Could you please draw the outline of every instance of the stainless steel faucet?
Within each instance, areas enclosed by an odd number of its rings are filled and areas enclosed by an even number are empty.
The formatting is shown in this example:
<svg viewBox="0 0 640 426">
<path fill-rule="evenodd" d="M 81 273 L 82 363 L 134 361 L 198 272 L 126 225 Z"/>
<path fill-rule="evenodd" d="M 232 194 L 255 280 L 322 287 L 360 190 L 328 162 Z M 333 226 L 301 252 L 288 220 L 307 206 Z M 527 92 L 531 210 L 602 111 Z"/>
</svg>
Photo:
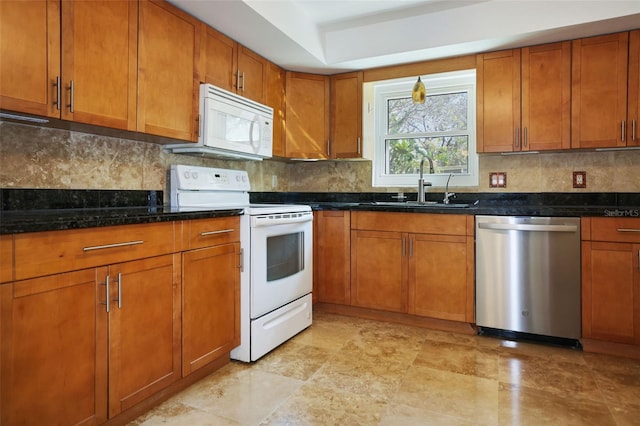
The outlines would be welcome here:
<svg viewBox="0 0 640 426">
<path fill-rule="evenodd" d="M 420 165 L 420 173 L 418 181 L 418 197 L 417 202 L 425 202 L 425 186 L 432 186 L 431 182 L 424 182 L 423 175 L 424 162 L 426 158 L 429 162 L 430 167 L 429 168 L 429 173 L 433 175 L 434 171 L 433 162 L 431 158 L 426 156 L 421 159 Z"/>
<path fill-rule="evenodd" d="M 446 206 L 447 205 L 450 203 L 450 198 L 455 197 L 456 194 L 453 192 L 448 192 L 448 187 L 450 179 L 453 177 L 453 174 L 450 174 L 447 180 L 444 196 L 443 202 Z"/>
</svg>

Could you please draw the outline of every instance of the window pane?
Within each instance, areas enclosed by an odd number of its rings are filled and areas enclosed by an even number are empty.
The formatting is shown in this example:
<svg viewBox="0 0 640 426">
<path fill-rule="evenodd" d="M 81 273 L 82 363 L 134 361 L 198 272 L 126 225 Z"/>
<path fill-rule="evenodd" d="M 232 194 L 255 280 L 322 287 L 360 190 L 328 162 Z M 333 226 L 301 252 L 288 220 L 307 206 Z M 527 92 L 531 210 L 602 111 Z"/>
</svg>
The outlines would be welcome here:
<svg viewBox="0 0 640 426">
<path fill-rule="evenodd" d="M 469 173 L 468 165 L 469 139 L 465 134 L 457 136 L 449 136 L 422 138 L 385 139 L 387 164 L 386 174 L 414 174 L 419 173 L 421 158 L 428 157 L 433 160 L 435 172 L 444 174 L 455 173 Z M 425 161 L 424 171 L 428 173 L 428 161 Z"/>
<path fill-rule="evenodd" d="M 467 129 L 467 116 L 468 96 L 467 92 L 428 95 L 424 104 L 414 104 L 411 97 L 392 99 L 388 99 L 388 134 L 413 133 L 442 132 Z"/>
</svg>

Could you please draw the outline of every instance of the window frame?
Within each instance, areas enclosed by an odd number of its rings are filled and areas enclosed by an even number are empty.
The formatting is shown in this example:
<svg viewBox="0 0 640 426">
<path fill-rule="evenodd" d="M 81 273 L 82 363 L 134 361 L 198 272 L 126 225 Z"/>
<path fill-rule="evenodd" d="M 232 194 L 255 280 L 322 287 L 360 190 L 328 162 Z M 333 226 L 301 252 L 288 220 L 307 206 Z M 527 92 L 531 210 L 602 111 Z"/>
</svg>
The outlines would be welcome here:
<svg viewBox="0 0 640 426">
<path fill-rule="evenodd" d="M 386 140 L 388 125 L 388 99 L 411 98 L 411 90 L 418 76 L 373 82 L 374 112 L 374 144 L 372 168 L 372 187 L 412 187 L 417 185 L 418 173 L 412 174 L 393 175 L 386 173 Z M 467 92 L 467 134 L 469 139 L 468 152 L 468 173 L 460 174 L 454 174 L 449 183 L 449 187 L 477 187 L 479 167 L 476 149 L 476 73 L 475 69 L 470 69 L 420 76 L 427 89 L 427 96 L 451 93 Z M 433 186 L 445 187 L 449 173 L 428 174 L 428 169 L 425 165 L 425 181 L 431 182 Z M 423 137 L 435 137 L 442 136 L 443 132 L 419 133 Z"/>
</svg>

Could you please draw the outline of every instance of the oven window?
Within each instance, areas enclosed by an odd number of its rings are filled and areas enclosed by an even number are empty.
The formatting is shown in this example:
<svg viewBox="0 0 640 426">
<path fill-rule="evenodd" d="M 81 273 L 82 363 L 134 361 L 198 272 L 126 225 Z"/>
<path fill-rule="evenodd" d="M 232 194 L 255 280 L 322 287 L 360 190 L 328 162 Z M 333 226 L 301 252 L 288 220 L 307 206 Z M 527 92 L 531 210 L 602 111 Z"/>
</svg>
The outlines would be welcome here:
<svg viewBox="0 0 640 426">
<path fill-rule="evenodd" d="M 267 282 L 278 280 L 296 274 L 304 269 L 304 232 L 267 237 Z"/>
</svg>

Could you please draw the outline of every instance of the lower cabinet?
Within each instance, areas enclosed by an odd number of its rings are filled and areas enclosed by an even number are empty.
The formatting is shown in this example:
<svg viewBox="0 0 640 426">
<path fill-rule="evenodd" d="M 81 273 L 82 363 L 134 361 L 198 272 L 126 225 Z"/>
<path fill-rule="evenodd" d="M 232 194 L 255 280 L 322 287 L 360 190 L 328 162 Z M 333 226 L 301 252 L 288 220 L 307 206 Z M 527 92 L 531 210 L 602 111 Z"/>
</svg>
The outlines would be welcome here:
<svg viewBox="0 0 640 426">
<path fill-rule="evenodd" d="M 185 252 L 183 258 L 183 375 L 187 375 L 216 359 L 228 355 L 231 350 L 240 344 L 240 296 L 239 243 L 232 243 Z"/>
<path fill-rule="evenodd" d="M 55 420 L 55 424 L 66 425 L 93 424 L 107 421 L 107 312 L 99 301 L 105 301 L 105 287 L 98 282 L 96 269 L 83 270 L 6 284 L 0 286 L 1 362 L 0 403 L 1 411 L 0 423 L 4 425 L 31 424 L 45 424 Z"/>
<path fill-rule="evenodd" d="M 473 216 L 460 215 L 420 214 L 377 212 L 352 212 L 351 252 L 351 304 L 356 306 L 441 319 L 468 322 L 474 322 L 474 255 Z"/>
<path fill-rule="evenodd" d="M 1 386 L 2 424 L 43 424 L 55 418 L 57 424 L 96 424 L 113 417 L 169 385 L 180 377 L 180 284 L 172 254 L 103 267 L 81 270 L 6 284 L 1 287 L 2 358 L 2 381 Z"/>
<path fill-rule="evenodd" d="M 626 218 L 582 218 L 582 333 L 584 338 L 607 342 L 640 345 L 640 219 Z"/>
<path fill-rule="evenodd" d="M 321 210 L 315 212 L 314 219 L 315 230 L 314 241 L 314 270 L 316 282 L 314 291 L 318 302 L 322 302 L 349 305 L 351 297 L 350 284 L 350 211 Z"/>
</svg>

